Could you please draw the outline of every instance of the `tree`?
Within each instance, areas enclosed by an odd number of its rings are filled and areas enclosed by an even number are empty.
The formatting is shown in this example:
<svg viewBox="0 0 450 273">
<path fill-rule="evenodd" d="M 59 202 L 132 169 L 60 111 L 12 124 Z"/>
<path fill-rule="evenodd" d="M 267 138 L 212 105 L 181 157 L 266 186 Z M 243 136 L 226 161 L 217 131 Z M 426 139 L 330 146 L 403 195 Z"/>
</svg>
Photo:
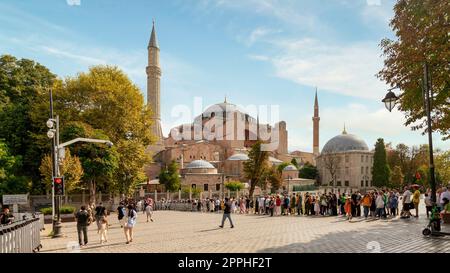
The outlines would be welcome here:
<svg viewBox="0 0 450 273">
<path fill-rule="evenodd" d="M 239 191 L 243 189 L 244 189 L 244 184 L 242 182 L 238 181 L 231 181 L 227 183 L 225 183 L 225 188 L 226 188 L 230 191 Z"/>
<path fill-rule="evenodd" d="M 311 179 L 317 179 L 319 173 L 317 167 L 307 162 L 299 171 L 299 176 L 300 178 Z"/>
<path fill-rule="evenodd" d="M 444 184 L 444 187 L 446 184 L 447 186 L 450 181 L 450 151 L 447 151 L 443 152 L 439 152 L 436 156 L 435 161 L 436 173 L 438 174 L 439 178 Z"/>
<path fill-rule="evenodd" d="M 87 73 L 79 73 L 75 78 L 66 78 L 64 82 L 60 82 L 56 85 L 54 98 L 55 102 L 55 112 L 60 114 L 62 120 L 66 122 L 73 121 L 79 121 L 88 124 L 94 128 L 100 129 L 115 143 L 125 139 L 128 132 L 132 132 L 132 138 L 141 142 L 145 146 L 149 145 L 154 139 L 151 133 L 151 111 L 144 102 L 144 98 L 137 86 L 133 84 L 126 74 L 116 67 L 106 66 L 92 66 Z"/>
<path fill-rule="evenodd" d="M 341 156 L 338 154 L 329 153 L 323 155 L 323 161 L 325 169 L 329 171 L 332 181 L 330 181 L 334 187 L 335 184 L 336 186 L 336 180 L 337 172 L 338 172 L 341 161 Z M 324 182 L 328 183 L 328 181 L 321 181 Z"/>
<path fill-rule="evenodd" d="M 89 188 L 90 196 L 90 202 L 95 202 L 95 197 L 97 190 L 104 192 L 113 191 L 117 189 L 117 173 L 119 165 L 119 154 L 116 146 L 111 147 L 107 147 L 101 144 L 87 143 L 80 142 L 70 146 L 69 148 L 72 154 L 76 155 L 79 157 L 83 170 L 83 175 L 82 179 L 85 187 Z M 92 128 L 90 125 L 82 122 L 70 122 L 61 130 L 61 138 L 64 142 L 79 137 L 88 138 L 103 139 L 107 140 L 109 139 L 102 130 Z"/>
<path fill-rule="evenodd" d="M 375 149 L 373 166 L 372 175 L 373 185 L 377 187 L 386 187 L 389 185 L 390 177 L 390 170 L 389 166 L 387 162 L 387 156 L 384 141 L 382 138 L 379 138 L 375 145 Z"/>
<path fill-rule="evenodd" d="M 70 193 L 76 189 L 80 188 L 80 184 L 83 173 L 83 169 L 79 157 L 71 155 L 70 150 L 66 148 L 65 151 L 65 157 L 60 165 L 60 174 L 64 177 L 64 181 L 65 193 Z M 45 155 L 41 162 L 41 165 L 39 169 L 43 178 L 43 182 L 45 186 L 47 192 L 51 192 L 52 188 L 53 168 L 53 163 L 52 159 L 50 155 Z"/>
<path fill-rule="evenodd" d="M 257 141 L 252 147 L 248 155 L 250 159 L 243 163 L 245 176 L 250 182 L 249 198 L 252 198 L 255 187 L 261 185 L 263 182 L 263 177 L 268 165 L 268 151 L 261 151 L 261 142 Z"/>
<path fill-rule="evenodd" d="M 150 161 L 150 157 L 148 153 L 145 152 L 145 148 L 141 142 L 133 139 L 127 140 L 117 143 L 117 151 L 120 156 L 118 162 L 117 176 L 118 182 L 118 187 L 119 193 L 123 193 L 127 196 L 131 196 L 130 195 L 139 183 L 145 182 L 146 176 L 143 168 L 144 164 Z"/>
<path fill-rule="evenodd" d="M 182 193 L 184 197 L 183 198 L 189 197 L 189 193 L 190 193 L 192 198 L 198 198 L 200 197 L 201 189 L 194 187 L 196 188 L 193 188 L 189 186 L 182 186 Z"/>
<path fill-rule="evenodd" d="M 300 169 L 300 167 L 296 159 L 297 158 L 292 158 L 291 163 L 293 165 L 298 169 Z"/>
<path fill-rule="evenodd" d="M 167 168 L 162 171 L 159 176 L 159 182 L 164 185 L 166 190 L 169 191 L 174 192 L 179 190 L 180 188 L 180 179 L 178 169 L 178 164 L 174 161 L 172 161 Z"/>
<path fill-rule="evenodd" d="M 11 155 L 8 146 L 0 139 L 0 195 L 5 194 L 14 194 L 27 193 L 30 188 L 30 180 L 26 177 L 21 175 L 21 157 Z"/>
<path fill-rule="evenodd" d="M 422 0 L 399 0 L 394 7 L 395 15 L 390 24 L 397 37 L 397 40 L 383 39 L 380 45 L 383 50 L 384 59 L 384 67 L 377 76 L 391 86 L 400 88 L 402 92 L 400 97 L 399 110 L 404 112 L 406 117 L 406 126 L 419 123 L 411 128 L 414 130 L 426 129 L 426 113 L 424 106 L 422 93 L 423 85 L 423 66 L 425 62 L 429 65 L 432 82 L 433 93 L 432 98 L 432 125 L 433 131 L 440 132 L 444 140 L 450 138 L 450 105 L 448 99 L 448 95 L 450 91 L 450 76 L 448 62 L 450 58 L 450 44 L 448 40 L 448 34 L 450 30 L 450 22 L 448 1 Z"/>
<path fill-rule="evenodd" d="M 18 172 L 30 178 L 33 184 L 33 191 L 37 193 L 41 192 L 41 180 L 39 172 L 39 166 L 42 158 L 50 149 L 50 142 L 46 135 L 47 130 L 45 123 L 49 116 L 48 97 L 48 93 L 47 88 L 51 87 L 56 80 L 56 76 L 45 67 L 40 64 L 28 59 L 18 59 L 9 55 L 2 55 L 0 58 L 0 136 L 4 138 L 10 153 L 15 156 L 20 157 L 20 163 L 15 167 L 19 168 Z M 35 105 L 44 100 L 44 97 L 47 102 L 44 113 L 43 111 L 44 116 L 39 119 L 33 119 L 34 109 Z"/>
<path fill-rule="evenodd" d="M 266 169 L 263 178 L 264 181 L 268 181 L 270 183 L 270 187 L 272 192 L 276 191 L 281 187 L 283 182 L 282 175 L 282 168 L 280 171 L 280 168 L 273 166 L 273 167 Z"/>
<path fill-rule="evenodd" d="M 403 184 L 403 180 L 404 176 L 403 174 L 400 166 L 395 166 L 392 173 L 390 186 L 393 188 L 395 188 L 400 189 Z"/>
</svg>

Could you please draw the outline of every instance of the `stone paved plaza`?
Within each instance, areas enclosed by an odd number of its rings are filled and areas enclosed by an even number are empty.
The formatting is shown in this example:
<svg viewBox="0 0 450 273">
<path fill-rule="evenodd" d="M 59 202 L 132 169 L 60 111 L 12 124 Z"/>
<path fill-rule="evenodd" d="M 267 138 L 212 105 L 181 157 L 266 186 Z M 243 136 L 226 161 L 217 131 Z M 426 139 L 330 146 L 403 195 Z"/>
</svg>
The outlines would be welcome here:
<svg viewBox="0 0 450 273">
<path fill-rule="evenodd" d="M 170 211 L 155 211 L 154 216 L 155 222 L 145 223 L 145 215 L 139 213 L 138 222 L 134 230 L 134 239 L 132 243 L 126 244 L 125 236 L 117 221 L 116 215 L 111 215 L 110 220 L 112 224 L 108 232 L 108 242 L 100 245 L 95 223 L 89 226 L 89 245 L 80 249 L 70 247 L 78 244 L 75 223 L 63 223 L 63 229 L 64 236 L 53 240 L 47 236 L 51 230 L 51 225 L 46 225 L 46 230 L 42 231 L 42 252 L 167 252 L 181 253 L 186 252 L 226 253 L 241 252 L 288 253 L 315 252 L 349 252 L 353 253 L 376 252 L 443 252 L 450 253 L 450 237 L 432 238 L 426 238 L 421 235 L 421 231 L 427 222 L 426 216 L 408 219 L 370 220 L 354 218 L 351 223 L 340 217 L 304 216 L 289 216 L 273 217 L 254 215 L 231 215 L 236 226 L 232 230 L 227 222 L 224 229 L 218 228 L 223 214 L 211 213 L 183 212 Z M 444 224 L 443 230 L 449 231 L 450 227 Z"/>
</svg>

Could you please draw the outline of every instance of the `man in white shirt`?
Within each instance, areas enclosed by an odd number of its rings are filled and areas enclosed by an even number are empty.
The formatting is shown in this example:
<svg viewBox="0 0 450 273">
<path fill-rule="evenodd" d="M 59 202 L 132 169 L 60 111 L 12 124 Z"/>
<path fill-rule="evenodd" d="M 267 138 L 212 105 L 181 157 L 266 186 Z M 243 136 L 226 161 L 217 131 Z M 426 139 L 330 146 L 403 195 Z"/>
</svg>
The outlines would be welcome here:
<svg viewBox="0 0 450 273">
<path fill-rule="evenodd" d="M 409 191 L 408 187 L 404 187 L 405 190 L 403 194 L 403 206 L 401 216 L 403 218 L 409 218 L 411 215 L 410 210 L 412 207 L 411 197 L 412 193 Z"/>
<path fill-rule="evenodd" d="M 446 198 L 450 200 L 450 193 L 449 188 L 450 190 L 450 185 L 448 185 L 447 188 L 443 188 L 446 190 L 444 191 L 440 194 L 439 203 L 441 208 L 445 207 L 444 206 L 444 200 L 442 199 Z"/>
</svg>

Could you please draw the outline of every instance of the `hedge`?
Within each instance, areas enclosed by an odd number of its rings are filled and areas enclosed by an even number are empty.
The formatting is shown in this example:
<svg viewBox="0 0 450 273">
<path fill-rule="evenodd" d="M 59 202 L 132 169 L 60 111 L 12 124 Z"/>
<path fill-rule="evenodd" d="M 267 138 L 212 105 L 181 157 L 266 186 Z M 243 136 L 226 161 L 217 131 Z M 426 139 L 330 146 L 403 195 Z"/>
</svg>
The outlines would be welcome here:
<svg viewBox="0 0 450 273">
<path fill-rule="evenodd" d="M 75 207 L 65 206 L 64 206 L 60 208 L 60 214 L 73 214 L 75 211 Z M 41 213 L 43 213 L 45 215 L 51 215 L 52 213 L 52 207 L 46 207 L 48 208 L 44 208 L 40 209 Z"/>
</svg>

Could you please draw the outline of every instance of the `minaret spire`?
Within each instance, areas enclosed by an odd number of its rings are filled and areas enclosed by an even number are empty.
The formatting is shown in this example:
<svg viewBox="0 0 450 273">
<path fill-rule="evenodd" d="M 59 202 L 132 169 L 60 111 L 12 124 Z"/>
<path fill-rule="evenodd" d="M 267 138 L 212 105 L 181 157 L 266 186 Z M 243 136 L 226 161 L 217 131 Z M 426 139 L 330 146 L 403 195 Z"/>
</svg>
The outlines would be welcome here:
<svg viewBox="0 0 450 273">
<path fill-rule="evenodd" d="M 152 134 L 156 137 L 155 145 L 161 147 L 163 146 L 163 138 L 161 126 L 160 105 L 161 96 L 160 93 L 161 92 L 160 87 L 161 69 L 159 61 L 159 49 L 156 36 L 155 22 L 153 19 L 153 24 L 150 39 L 148 46 L 148 66 L 146 67 L 147 79 L 147 104 L 150 108 L 152 112 L 151 120 L 152 122 L 151 126 Z"/>
<path fill-rule="evenodd" d="M 347 134 L 345 123 L 344 121 L 344 128 L 342 134 Z"/>
<path fill-rule="evenodd" d="M 156 35 L 155 24 L 155 20 L 153 19 L 152 23 L 153 23 L 151 35 L 148 47 L 150 47 L 159 48 Z"/>
<path fill-rule="evenodd" d="M 319 123 L 320 119 L 319 114 L 319 109 L 317 91 L 317 86 L 316 88 L 314 106 L 314 115 L 312 119 L 313 121 L 313 154 L 316 156 L 320 155 L 319 154 Z"/>
</svg>

